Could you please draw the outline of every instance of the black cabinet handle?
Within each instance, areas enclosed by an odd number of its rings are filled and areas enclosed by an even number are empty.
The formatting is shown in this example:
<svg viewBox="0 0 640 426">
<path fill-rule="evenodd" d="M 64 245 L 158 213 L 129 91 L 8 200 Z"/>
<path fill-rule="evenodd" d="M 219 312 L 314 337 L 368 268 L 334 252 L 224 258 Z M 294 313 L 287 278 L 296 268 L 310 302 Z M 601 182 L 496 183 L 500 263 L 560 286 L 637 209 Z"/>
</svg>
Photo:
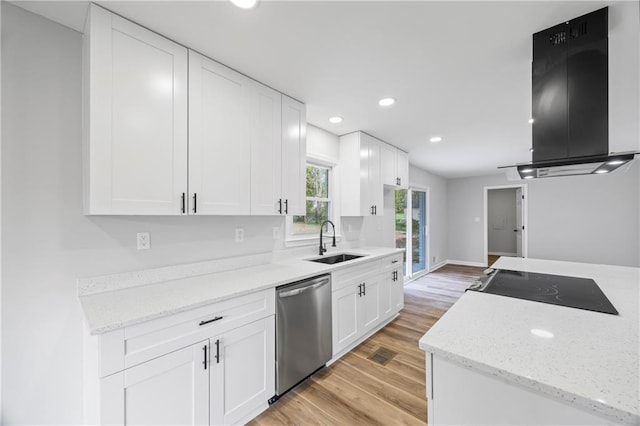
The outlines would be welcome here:
<svg viewBox="0 0 640 426">
<path fill-rule="evenodd" d="M 204 355 L 203 366 L 204 364 L 204 369 L 207 370 L 207 349 L 208 345 L 204 345 L 206 346 L 203 346 Z"/>
<path fill-rule="evenodd" d="M 217 316 L 209 320 L 201 321 L 199 324 L 199 326 L 201 326 L 220 320 L 224 318 L 221 316 Z"/>
<path fill-rule="evenodd" d="M 278 212 L 280 214 L 282 214 L 282 199 L 279 199 L 278 201 L 279 205 Z"/>
<path fill-rule="evenodd" d="M 358 296 L 361 297 L 362 295 L 362 284 L 360 284 L 358 285 L 359 291 Z"/>
<path fill-rule="evenodd" d="M 193 195 L 193 213 L 196 214 L 197 212 L 197 195 L 195 192 Z"/>
<path fill-rule="evenodd" d="M 220 356 L 219 352 L 220 346 L 220 339 L 216 340 L 216 356 L 215 354 L 216 359 L 216 363 L 219 363 L 220 361 Z"/>
<path fill-rule="evenodd" d="M 181 196 L 181 213 L 184 214 L 186 213 L 186 194 L 183 192 Z"/>
<path fill-rule="evenodd" d="M 364 283 L 362 284 L 363 292 L 363 296 L 366 296 L 366 283 Z"/>
<path fill-rule="evenodd" d="M 398 260 L 393 260 L 391 263 L 393 264 L 398 263 Z"/>
<path fill-rule="evenodd" d="M 377 215 L 377 205 L 374 205 L 374 215 Z"/>
<path fill-rule="evenodd" d="M 288 199 L 285 199 L 284 203 L 285 205 L 285 214 L 288 214 Z"/>
</svg>

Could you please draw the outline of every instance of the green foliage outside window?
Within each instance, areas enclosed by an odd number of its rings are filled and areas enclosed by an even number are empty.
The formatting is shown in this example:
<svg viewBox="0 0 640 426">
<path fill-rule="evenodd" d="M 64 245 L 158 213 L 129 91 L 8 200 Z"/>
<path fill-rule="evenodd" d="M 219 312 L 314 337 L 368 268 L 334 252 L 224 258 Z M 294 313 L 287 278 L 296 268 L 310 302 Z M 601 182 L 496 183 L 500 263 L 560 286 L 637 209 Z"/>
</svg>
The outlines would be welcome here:
<svg viewBox="0 0 640 426">
<path fill-rule="evenodd" d="M 293 216 L 293 235 L 314 234 L 318 234 L 320 230 L 320 224 L 325 220 L 329 219 L 330 215 L 330 201 L 329 197 L 330 191 L 329 185 L 330 175 L 330 169 L 314 165 L 308 164 L 306 170 L 306 216 Z"/>
</svg>

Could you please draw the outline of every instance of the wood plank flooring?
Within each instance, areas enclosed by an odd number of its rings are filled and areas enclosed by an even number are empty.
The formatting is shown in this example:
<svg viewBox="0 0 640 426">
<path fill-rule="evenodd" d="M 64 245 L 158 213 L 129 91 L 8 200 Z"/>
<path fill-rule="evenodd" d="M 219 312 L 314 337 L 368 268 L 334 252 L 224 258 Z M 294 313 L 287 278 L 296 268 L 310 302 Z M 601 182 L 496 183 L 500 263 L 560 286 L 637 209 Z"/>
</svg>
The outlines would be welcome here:
<svg viewBox="0 0 640 426">
<path fill-rule="evenodd" d="M 483 268 L 447 265 L 405 286 L 405 307 L 394 321 L 329 367 L 322 370 L 284 396 L 249 424 L 253 426 L 264 425 L 425 425 L 427 417 L 427 406 L 425 392 L 425 363 L 424 352 L 418 348 L 418 340 L 446 311 L 461 295 L 474 279 L 481 275 Z M 397 353 L 384 366 L 369 359 L 380 348 Z"/>
</svg>

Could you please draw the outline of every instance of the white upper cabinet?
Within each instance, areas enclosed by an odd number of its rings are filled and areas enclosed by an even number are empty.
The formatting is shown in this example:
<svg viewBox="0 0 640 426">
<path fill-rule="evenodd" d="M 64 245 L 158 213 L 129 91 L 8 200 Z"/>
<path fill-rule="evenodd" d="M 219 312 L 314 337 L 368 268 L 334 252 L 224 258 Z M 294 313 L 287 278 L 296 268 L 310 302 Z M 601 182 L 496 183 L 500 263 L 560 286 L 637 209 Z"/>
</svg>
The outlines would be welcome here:
<svg viewBox="0 0 640 426">
<path fill-rule="evenodd" d="M 381 157 L 381 173 L 383 185 L 393 186 L 395 187 L 404 188 L 408 187 L 408 154 L 391 145 L 381 142 L 380 141 Z"/>
<path fill-rule="evenodd" d="M 408 188 L 409 184 L 409 160 L 408 155 L 405 151 L 397 150 L 397 168 L 398 182 L 398 186 L 404 188 Z"/>
<path fill-rule="evenodd" d="M 125 215 L 255 215 L 305 215 L 306 157 L 306 110 L 304 105 L 229 68 L 120 17 L 91 3 L 84 35 L 84 80 L 85 112 L 83 173 L 85 214 Z"/>
<path fill-rule="evenodd" d="M 284 214 L 293 215 L 306 215 L 306 198 L 305 194 L 306 182 L 306 108 L 304 104 L 284 95 L 282 99 L 282 195 L 284 206 Z"/>
<path fill-rule="evenodd" d="M 381 155 L 380 142 L 374 138 L 362 132 L 356 132 L 340 137 L 341 200 L 342 216 L 360 216 L 383 215 L 383 189 L 381 181 Z"/>
<path fill-rule="evenodd" d="M 184 47 L 115 15 L 91 3 L 84 35 L 84 118 L 83 141 L 84 206 L 85 214 L 116 214 L 181 215 L 182 195 L 187 189 L 187 51 Z"/>
<path fill-rule="evenodd" d="M 282 95 L 278 92 L 254 81 L 251 97 L 252 106 L 251 147 L 251 215 L 271 215 L 282 214 L 282 134 L 281 130 L 282 122 Z"/>
<path fill-rule="evenodd" d="M 193 51 L 189 51 L 189 213 L 195 214 L 226 215 L 250 215 L 251 189 L 251 141 L 250 116 L 252 80 Z"/>
</svg>

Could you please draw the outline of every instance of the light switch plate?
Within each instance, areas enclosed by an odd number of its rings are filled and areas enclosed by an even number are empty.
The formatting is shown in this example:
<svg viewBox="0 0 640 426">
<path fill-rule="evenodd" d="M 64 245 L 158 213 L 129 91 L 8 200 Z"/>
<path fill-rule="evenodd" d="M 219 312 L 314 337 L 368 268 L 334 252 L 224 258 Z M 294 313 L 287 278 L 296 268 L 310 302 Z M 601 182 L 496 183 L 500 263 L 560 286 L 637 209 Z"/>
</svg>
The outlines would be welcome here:
<svg viewBox="0 0 640 426">
<path fill-rule="evenodd" d="M 244 240 L 244 229 L 242 228 L 236 228 L 235 233 L 235 241 L 238 242 L 243 242 Z"/>
</svg>

